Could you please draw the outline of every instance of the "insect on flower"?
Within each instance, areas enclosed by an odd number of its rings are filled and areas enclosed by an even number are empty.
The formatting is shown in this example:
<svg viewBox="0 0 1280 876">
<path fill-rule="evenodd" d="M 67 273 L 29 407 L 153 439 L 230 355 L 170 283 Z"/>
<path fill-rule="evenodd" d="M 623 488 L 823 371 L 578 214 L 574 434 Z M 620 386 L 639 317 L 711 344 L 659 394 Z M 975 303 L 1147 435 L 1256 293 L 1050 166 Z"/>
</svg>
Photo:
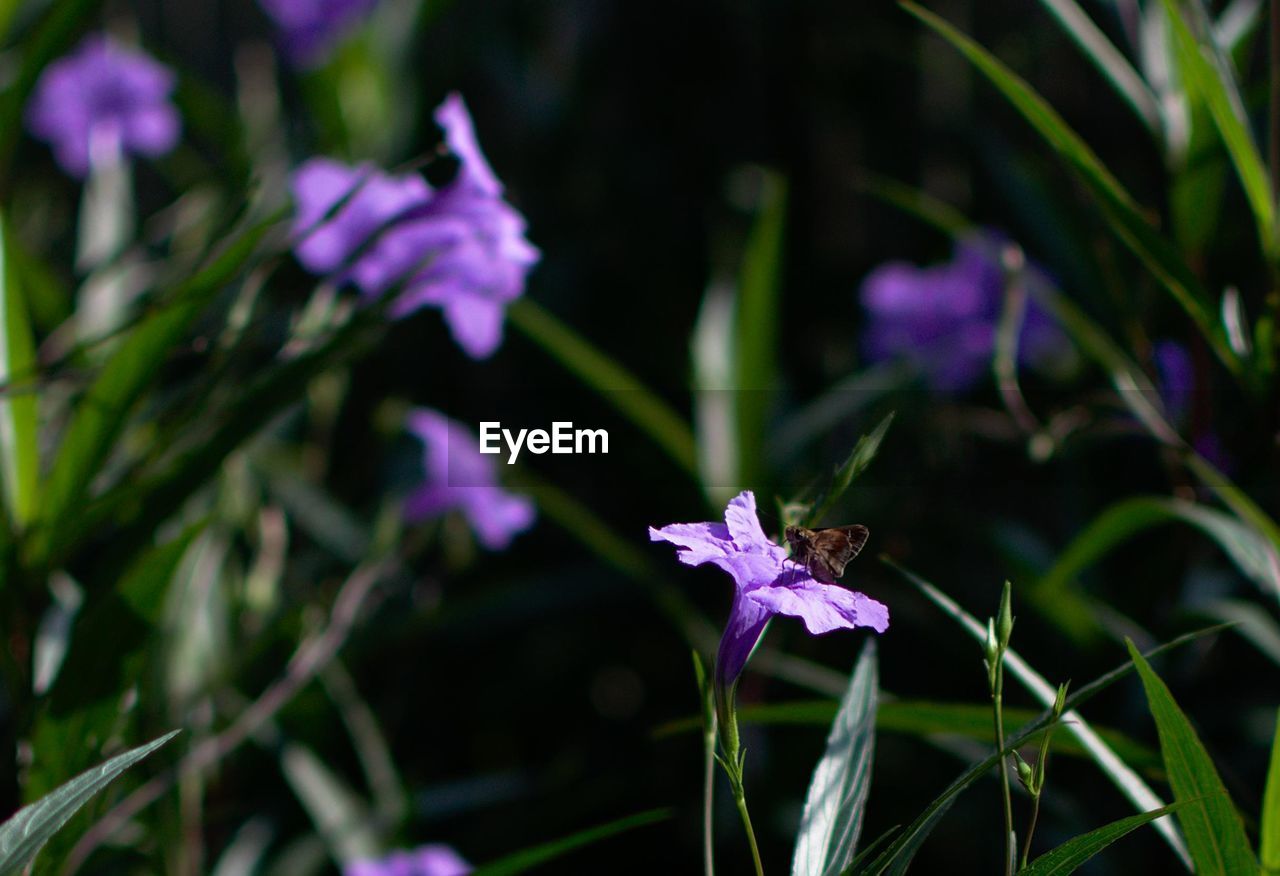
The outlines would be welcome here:
<svg viewBox="0 0 1280 876">
<path fill-rule="evenodd" d="M 795 525 L 787 525 L 783 535 L 793 551 L 792 560 L 805 568 L 814 579 L 820 582 L 832 584 L 843 575 L 846 565 L 858 555 L 868 540 L 869 530 L 863 524 L 813 530 Z"/>
</svg>

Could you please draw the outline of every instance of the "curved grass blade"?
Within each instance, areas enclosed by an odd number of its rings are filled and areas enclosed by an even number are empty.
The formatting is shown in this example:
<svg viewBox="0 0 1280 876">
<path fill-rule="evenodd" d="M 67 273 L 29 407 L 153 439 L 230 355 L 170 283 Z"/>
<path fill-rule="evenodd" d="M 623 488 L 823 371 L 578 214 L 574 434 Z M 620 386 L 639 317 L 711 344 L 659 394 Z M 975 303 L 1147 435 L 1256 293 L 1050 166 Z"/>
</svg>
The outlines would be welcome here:
<svg viewBox="0 0 1280 876">
<path fill-rule="evenodd" d="M 688 424 L 663 401 L 642 384 L 636 377 L 527 297 L 522 297 L 508 306 L 507 319 L 644 432 L 682 469 L 696 478 L 698 474 L 696 444 Z"/>
<path fill-rule="evenodd" d="M 35 390 L 36 366 L 34 337 L 28 316 L 26 300 L 11 253 L 4 217 L 0 215 L 0 353 L 0 482 L 3 488 L 4 507 L 16 530 L 22 530 L 37 514 L 39 466 L 37 440 L 38 414 Z"/>
<path fill-rule="evenodd" d="M 1244 370 L 1197 279 L 1173 246 L 1153 229 L 1140 207 L 1088 146 L 1036 91 L 984 48 L 941 18 L 913 3 L 902 0 L 903 8 L 954 46 L 996 87 L 1076 173 L 1098 202 L 1112 231 L 1143 263 L 1193 320 L 1217 355 L 1232 373 L 1241 376 Z"/>
<path fill-rule="evenodd" d="M 1136 773 L 1133 769 L 1123 762 L 1074 709 L 1073 700 L 1082 693 L 1083 689 L 1068 699 L 1062 718 L 1065 731 L 1075 736 L 1088 751 L 1103 771 L 1129 800 L 1142 812 L 1160 808 L 1165 804 Z M 959 622 L 962 627 L 980 643 L 986 640 L 986 627 L 930 583 L 885 558 L 885 562 L 901 574 L 946 613 Z M 1005 658 L 1007 670 L 1047 707 L 1054 703 L 1056 691 L 1015 652 L 1009 649 Z M 1157 825 L 1172 850 L 1190 867 L 1185 846 L 1174 828 L 1165 821 Z"/>
<path fill-rule="evenodd" d="M 1224 69 L 1213 46 L 1202 47 L 1183 17 L 1175 0 L 1161 0 L 1172 30 L 1183 81 L 1203 99 L 1235 167 L 1254 216 L 1263 252 L 1273 259 L 1276 254 L 1275 211 L 1269 175 L 1248 125 L 1238 87 L 1229 69 Z"/>
<path fill-rule="evenodd" d="M 780 295 L 787 197 L 786 182 L 781 176 L 767 175 L 765 180 L 758 214 L 746 245 L 737 285 L 733 346 L 735 403 L 739 484 L 746 485 L 762 483 L 763 438 L 768 432 L 767 423 L 777 368 L 777 336 L 780 319 Z"/>
<path fill-rule="evenodd" d="M 1038 603 L 1047 608 L 1070 586 L 1080 574 L 1118 546 L 1150 528 L 1163 524 L 1181 522 L 1194 526 L 1216 542 L 1244 575 L 1270 591 L 1280 590 L 1280 582 L 1276 581 L 1269 558 L 1269 546 L 1255 531 L 1228 514 L 1185 500 L 1162 497 L 1135 497 L 1115 503 L 1089 523 L 1063 551 L 1031 592 Z"/>
<path fill-rule="evenodd" d="M 1242 822 L 1209 756 L 1194 729 L 1166 686 L 1131 642 L 1125 641 L 1143 684 L 1150 710 L 1156 723 L 1163 757 L 1176 800 L 1187 805 L 1178 815 L 1197 876 L 1257 873 L 1259 866 L 1250 847 Z"/>
<path fill-rule="evenodd" d="M 1074 0 L 1040 0 L 1080 49 L 1092 62 L 1153 135 L 1163 137 L 1163 120 L 1157 96 L 1123 55 Z"/>
<path fill-rule="evenodd" d="M 518 852 L 477 868 L 473 872 L 473 876 L 509 876 L 524 872 L 536 866 L 561 857 L 580 848 L 628 831 L 669 819 L 673 813 L 667 809 L 653 809 L 575 833 L 569 836 Z"/>
<path fill-rule="evenodd" d="M 1269 874 L 1280 873 L 1280 713 L 1278 713 L 1276 728 L 1268 771 L 1260 820 L 1260 855 L 1263 872 Z"/>
<path fill-rule="evenodd" d="M 13 876 L 22 872 L 48 840 L 93 796 L 126 770 L 172 739 L 180 731 L 175 730 L 149 743 L 125 752 L 76 777 L 35 802 L 20 810 L 0 827 L 0 876 Z"/>
<path fill-rule="evenodd" d="M 1029 863 L 1027 867 L 1019 871 L 1019 876 L 1066 876 L 1113 843 L 1139 827 L 1178 810 L 1186 804 L 1179 801 L 1161 808 L 1122 819 L 1071 839 Z"/>
<path fill-rule="evenodd" d="M 868 638 L 855 666 L 848 689 L 832 724 L 824 754 L 817 766 L 808 789 L 792 865 L 792 876 L 836 876 L 849 866 L 854 856 L 870 788 L 878 698 L 877 663 L 875 641 Z"/>
</svg>

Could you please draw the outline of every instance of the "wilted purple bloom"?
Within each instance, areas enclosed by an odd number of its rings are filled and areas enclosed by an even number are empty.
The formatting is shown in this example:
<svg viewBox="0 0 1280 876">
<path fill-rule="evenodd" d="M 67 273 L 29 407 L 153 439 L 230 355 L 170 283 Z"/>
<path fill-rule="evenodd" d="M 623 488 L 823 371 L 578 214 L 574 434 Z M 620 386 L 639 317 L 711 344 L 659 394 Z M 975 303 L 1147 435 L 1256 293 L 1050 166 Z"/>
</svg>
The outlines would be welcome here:
<svg viewBox="0 0 1280 876">
<path fill-rule="evenodd" d="M 170 69 L 139 52 L 124 48 L 104 34 L 87 36 L 72 53 L 48 65 L 39 78 L 26 111 L 26 124 L 34 136 L 49 143 L 59 164 L 71 175 L 80 178 L 87 176 L 91 166 L 115 163 L 128 153 L 156 157 L 172 150 L 179 138 L 182 120 L 169 98 L 176 82 Z"/>
<path fill-rule="evenodd" d="M 291 62 L 300 67 L 312 67 L 324 62 L 334 45 L 359 23 L 376 6 L 377 0 L 259 0 L 260 4 L 277 28 L 282 46 Z"/>
<path fill-rule="evenodd" d="M 729 502 L 723 523 L 713 522 L 669 525 L 658 529 L 649 527 L 650 541 L 667 541 L 678 547 L 677 558 L 684 564 L 694 566 L 710 562 L 734 577 L 735 594 L 728 622 L 719 647 L 716 663 L 717 682 L 726 687 L 736 680 L 772 616 L 781 614 L 800 618 L 809 632 L 816 635 L 839 629 L 869 627 L 881 633 L 887 629 L 889 621 L 887 606 L 861 593 L 814 580 L 804 567 L 789 561 L 787 551 L 767 538 L 758 521 L 754 493 L 746 490 Z"/>
<path fill-rule="evenodd" d="M 349 862 L 344 868 L 343 876 L 463 876 L 472 872 L 472 866 L 449 846 L 441 844 L 429 844 L 410 851 L 396 851 L 381 859 Z"/>
<path fill-rule="evenodd" d="M 515 535 L 530 528 L 535 520 L 535 507 L 529 498 L 508 492 L 499 486 L 493 457 L 480 454 L 476 436 L 465 426 L 430 409 L 415 409 L 408 416 L 408 428 L 423 442 L 425 449 L 425 482 L 407 498 L 404 508 L 405 516 L 412 521 L 431 518 L 455 509 L 462 512 L 482 545 L 495 551 L 507 547 Z"/>
<path fill-rule="evenodd" d="M 923 268 L 902 261 L 883 264 L 866 277 L 860 291 L 868 321 L 863 340 L 866 357 L 872 361 L 904 358 L 918 367 L 933 388 L 942 392 L 961 391 L 973 386 L 990 368 L 1004 298 L 1005 274 L 996 259 L 1005 239 L 992 233 L 957 242 L 952 261 Z M 1055 357 L 1064 348 L 1065 338 L 1042 309 L 1029 299 L 1019 341 L 1019 360 L 1039 364 Z"/>
<path fill-rule="evenodd" d="M 324 159 L 312 159 L 294 172 L 292 185 L 299 208 L 295 229 L 302 241 L 297 248 L 299 260 L 313 273 L 327 273 L 345 262 L 363 245 L 367 244 L 345 275 L 369 298 L 379 297 L 400 283 L 402 290 L 391 306 L 392 315 L 399 317 L 425 306 L 440 307 L 456 341 L 473 358 L 489 357 L 501 343 L 505 306 L 523 293 L 527 273 L 539 258 L 539 251 L 525 239 L 525 219 L 502 198 L 502 187 L 479 150 L 469 115 L 460 97 L 454 93 L 437 109 L 436 118 L 445 130 L 447 147 L 461 162 L 456 178 L 434 192 L 420 176 L 392 177 L 368 167 L 352 168 Z M 353 189 L 348 202 L 316 232 L 306 233 Z"/>
</svg>

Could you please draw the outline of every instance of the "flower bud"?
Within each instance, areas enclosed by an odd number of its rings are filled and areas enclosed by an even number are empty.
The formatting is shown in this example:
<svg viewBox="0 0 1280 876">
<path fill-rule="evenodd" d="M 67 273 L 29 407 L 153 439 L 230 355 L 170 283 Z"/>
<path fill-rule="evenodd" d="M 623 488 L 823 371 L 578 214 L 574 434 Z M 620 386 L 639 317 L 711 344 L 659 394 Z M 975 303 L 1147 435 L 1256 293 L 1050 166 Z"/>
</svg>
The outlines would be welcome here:
<svg viewBox="0 0 1280 876">
<path fill-rule="evenodd" d="M 1021 756 L 1015 749 L 1011 754 L 1016 763 L 1016 769 L 1019 780 L 1025 789 L 1034 794 L 1036 793 L 1035 786 L 1035 776 L 1032 768 Z"/>
<path fill-rule="evenodd" d="M 1003 588 L 996 625 L 996 631 L 1000 648 L 1004 650 L 1008 646 L 1011 636 L 1014 620 L 1011 610 L 1011 583 L 1006 580 Z"/>
</svg>

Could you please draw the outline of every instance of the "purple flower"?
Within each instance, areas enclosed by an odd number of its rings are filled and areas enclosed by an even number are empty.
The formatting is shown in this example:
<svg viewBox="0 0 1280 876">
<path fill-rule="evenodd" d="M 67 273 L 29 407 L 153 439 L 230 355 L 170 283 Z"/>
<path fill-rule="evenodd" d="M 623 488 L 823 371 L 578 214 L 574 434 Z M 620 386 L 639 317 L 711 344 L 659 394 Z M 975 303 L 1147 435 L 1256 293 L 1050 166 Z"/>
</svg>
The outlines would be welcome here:
<svg viewBox="0 0 1280 876">
<path fill-rule="evenodd" d="M 125 48 L 103 35 L 87 36 L 74 52 L 48 65 L 37 82 L 26 112 L 26 124 L 34 136 L 49 143 L 59 164 L 70 175 L 84 179 L 92 166 L 113 163 L 129 153 L 155 157 L 171 151 L 179 139 L 182 120 L 169 98 L 176 82 L 171 71 L 146 55 Z"/>
<path fill-rule="evenodd" d="M 944 392 L 962 391 L 973 386 L 990 370 L 996 334 L 1003 304 L 1005 276 L 995 257 L 1006 240 L 993 232 L 958 242 L 950 262 L 923 268 L 902 261 L 883 264 L 864 279 L 860 298 L 869 318 L 863 340 L 866 357 L 872 361 L 904 358 L 916 366 L 934 389 Z M 1020 360 L 1038 365 L 1056 357 L 1065 346 L 1065 338 L 1042 309 L 1029 300 L 1019 342 Z M 1039 271 L 1033 265 L 1027 271 Z"/>
<path fill-rule="evenodd" d="M 343 876 L 463 876 L 472 872 L 472 866 L 449 846 L 441 844 L 423 845 L 412 851 L 396 851 L 381 859 L 352 861 L 344 867 Z"/>
<path fill-rule="evenodd" d="M 889 621 L 887 607 L 861 593 L 814 580 L 802 566 L 788 560 L 787 551 L 767 538 L 758 521 L 754 494 L 746 490 L 729 502 L 723 523 L 713 522 L 671 525 L 649 529 L 650 541 L 667 541 L 678 547 L 677 558 L 686 565 L 714 564 L 734 578 L 735 594 L 728 622 L 719 647 L 716 663 L 717 683 L 726 688 L 736 680 L 769 621 L 777 613 L 800 618 L 809 632 L 816 635 L 839 629 L 869 627 L 881 633 L 887 629 Z"/>
<path fill-rule="evenodd" d="M 274 23 L 285 52 L 294 65 L 305 68 L 317 66 L 326 60 L 332 48 L 369 13 L 378 0 L 259 0 L 261 6 Z"/>
<path fill-rule="evenodd" d="M 1181 428 L 1193 422 L 1193 401 L 1196 390 L 1195 370 L 1190 355 L 1183 346 L 1174 341 L 1164 340 L 1154 344 L 1153 355 L 1158 377 L 1158 391 L 1171 421 Z M 1234 463 L 1217 434 L 1209 429 L 1201 429 L 1192 437 L 1191 444 L 1194 450 L 1221 471 L 1230 472 L 1234 467 Z"/>
<path fill-rule="evenodd" d="M 411 521 L 435 517 L 452 510 L 459 510 L 464 515 L 481 544 L 490 549 L 499 550 L 507 547 L 515 535 L 530 528 L 535 520 L 535 507 L 528 498 L 507 492 L 498 483 L 493 458 L 480 454 L 477 439 L 466 426 L 430 409 L 414 409 L 408 417 L 408 427 L 425 445 L 425 482 L 407 498 L 404 508 L 405 517 Z"/>
<path fill-rule="evenodd" d="M 460 96 L 453 94 L 437 109 L 436 118 L 445 130 L 447 147 L 461 162 L 456 178 L 435 192 L 419 176 L 391 177 L 369 167 L 352 168 L 324 159 L 312 159 L 295 171 L 291 184 L 299 207 L 294 229 L 301 239 L 296 252 L 301 263 L 314 273 L 328 273 L 360 253 L 341 278 L 352 281 L 367 298 L 379 298 L 400 283 L 403 288 L 390 310 L 398 318 L 425 306 L 439 307 L 457 343 L 474 359 L 486 358 L 500 346 L 506 305 L 523 293 L 527 273 L 541 255 L 526 239 L 524 218 L 502 198 L 502 187 L 477 146 L 472 123 Z M 329 221 L 312 230 L 344 196 L 349 199 Z"/>
</svg>

